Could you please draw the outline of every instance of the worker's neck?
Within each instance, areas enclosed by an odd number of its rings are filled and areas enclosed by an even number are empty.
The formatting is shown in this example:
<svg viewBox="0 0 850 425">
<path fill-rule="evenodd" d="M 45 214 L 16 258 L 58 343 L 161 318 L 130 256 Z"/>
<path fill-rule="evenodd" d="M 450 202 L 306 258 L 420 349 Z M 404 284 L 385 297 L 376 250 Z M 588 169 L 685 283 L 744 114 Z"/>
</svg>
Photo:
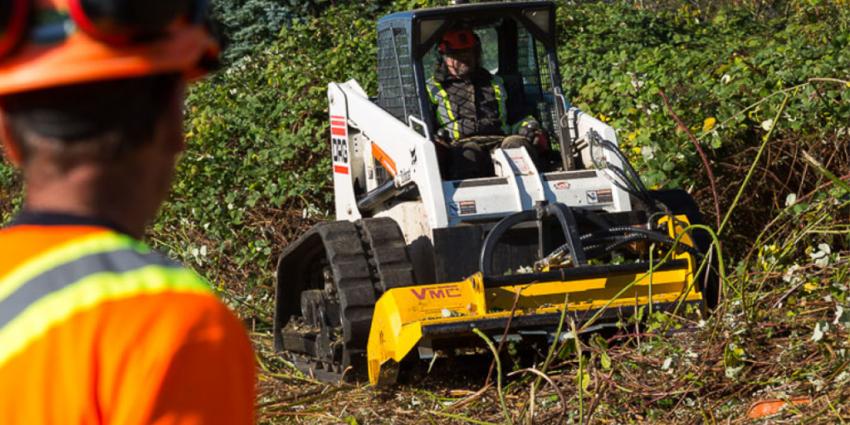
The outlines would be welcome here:
<svg viewBox="0 0 850 425">
<path fill-rule="evenodd" d="M 80 166 L 59 176 L 50 176 L 43 172 L 29 173 L 25 174 L 25 207 L 28 211 L 41 212 L 61 213 L 103 220 L 114 224 L 136 238 L 141 238 L 144 234 L 145 225 L 149 219 L 144 208 L 139 208 L 142 200 L 136 199 L 140 193 L 131 187 L 129 179 L 109 173 L 96 166 Z"/>
</svg>

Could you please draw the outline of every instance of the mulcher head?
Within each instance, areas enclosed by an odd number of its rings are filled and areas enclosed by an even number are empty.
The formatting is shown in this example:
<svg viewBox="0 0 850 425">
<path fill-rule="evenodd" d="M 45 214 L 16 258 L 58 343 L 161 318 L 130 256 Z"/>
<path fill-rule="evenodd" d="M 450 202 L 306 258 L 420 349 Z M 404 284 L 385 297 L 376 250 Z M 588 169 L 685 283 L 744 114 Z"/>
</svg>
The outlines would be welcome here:
<svg viewBox="0 0 850 425">
<path fill-rule="evenodd" d="M 653 238 L 667 241 L 669 250 L 648 261 L 614 265 L 590 265 L 584 255 L 581 239 L 576 237 L 575 222 L 570 209 L 562 205 L 554 204 L 506 218 L 491 230 L 481 255 L 481 271 L 463 281 L 396 288 L 386 291 L 375 306 L 367 348 L 369 381 L 375 385 L 394 383 L 398 364 L 416 349 L 426 353 L 436 347 L 456 347 L 464 341 L 480 341 L 474 329 L 498 339 L 509 328 L 510 334 L 521 336 L 525 333 L 547 334 L 549 340 L 564 336 L 555 334 L 562 319 L 574 321 L 578 333 L 615 325 L 650 303 L 655 310 L 682 311 L 685 304 L 702 304 L 703 297 L 695 280 L 695 270 L 699 265 L 694 243 L 685 231 L 689 224 L 687 217 L 667 215 L 658 220 L 656 229 L 666 230 L 666 234 L 655 231 Z M 565 230 L 566 244 L 536 264 L 532 272 L 493 276 L 490 252 L 500 236 L 511 227 L 521 222 L 539 219 L 542 214 L 556 217 Z M 634 232 L 646 232 L 635 227 Z"/>
</svg>

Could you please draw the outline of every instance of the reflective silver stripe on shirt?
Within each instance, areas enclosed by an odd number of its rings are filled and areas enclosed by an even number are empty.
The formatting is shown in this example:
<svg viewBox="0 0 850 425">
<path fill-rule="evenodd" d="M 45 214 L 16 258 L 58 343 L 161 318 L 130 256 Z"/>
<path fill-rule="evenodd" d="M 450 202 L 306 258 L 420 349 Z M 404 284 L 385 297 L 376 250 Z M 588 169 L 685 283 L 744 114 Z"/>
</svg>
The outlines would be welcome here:
<svg viewBox="0 0 850 425">
<path fill-rule="evenodd" d="M 89 276 L 103 272 L 124 273 L 150 266 L 159 266 L 169 268 L 183 268 L 180 264 L 170 260 L 155 252 L 144 253 L 131 249 L 122 249 L 114 251 L 89 255 L 71 261 L 46 271 L 26 282 L 5 298 L 0 300 L 0 328 L 2 328 L 23 312 L 30 306 L 48 295 L 60 291 Z"/>
</svg>

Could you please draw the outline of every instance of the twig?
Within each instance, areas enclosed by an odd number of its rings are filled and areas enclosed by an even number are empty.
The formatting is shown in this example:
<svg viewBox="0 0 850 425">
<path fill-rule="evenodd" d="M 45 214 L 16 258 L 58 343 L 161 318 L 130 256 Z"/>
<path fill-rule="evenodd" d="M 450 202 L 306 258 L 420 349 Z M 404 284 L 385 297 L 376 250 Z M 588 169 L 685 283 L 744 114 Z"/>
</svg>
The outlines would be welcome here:
<svg viewBox="0 0 850 425">
<path fill-rule="evenodd" d="M 595 382 L 597 390 L 596 392 L 597 396 L 593 397 L 591 400 L 590 406 L 588 407 L 586 416 L 585 420 L 585 424 L 590 424 L 593 415 L 597 408 L 600 404 L 601 395 L 605 393 L 608 390 L 607 383 L 600 384 L 597 382 Z M 598 378 L 600 374 L 594 374 L 594 378 Z"/>
<path fill-rule="evenodd" d="M 809 78 L 808 81 L 811 82 L 829 82 L 834 83 L 843 84 L 849 87 L 850 87 L 850 81 L 841 79 L 833 78 L 821 77 L 817 77 L 815 78 Z"/>
<path fill-rule="evenodd" d="M 540 371 L 546 374 L 559 344 L 562 331 L 569 305 L 569 293 L 566 293 L 564 299 L 563 307 L 556 331 L 554 340 L 550 346 L 543 364 Z M 531 385 L 530 407 L 529 409 L 531 418 L 533 418 L 534 412 L 534 398 L 536 389 L 542 379 L 539 376 Z"/>
<path fill-rule="evenodd" d="M 445 410 L 451 411 L 462 407 L 481 397 L 487 390 L 491 388 L 492 384 L 489 384 L 484 386 L 476 392 L 461 400 L 449 406 Z"/>
<path fill-rule="evenodd" d="M 327 413 L 317 412 L 275 412 L 274 415 L 277 416 L 309 417 L 316 418 L 333 419 L 338 420 L 339 418 L 333 416 Z M 266 415 L 263 415 L 263 418 L 266 418 Z"/>
<path fill-rule="evenodd" d="M 316 395 L 325 393 L 326 388 L 319 388 L 314 390 L 313 390 L 290 397 L 288 397 L 272 400 L 265 402 L 256 404 L 255 409 L 262 410 L 271 407 L 278 406 L 282 404 L 287 404 L 303 399 L 307 397 L 311 397 Z"/>
<path fill-rule="evenodd" d="M 839 421 L 842 425 L 846 424 L 845 423 L 840 414 L 835 408 L 832 403 L 828 396 L 827 395 L 826 400 L 829 408 L 834 415 Z"/>
<path fill-rule="evenodd" d="M 447 418 L 466 422 L 478 425 L 499 425 L 491 422 L 482 421 L 470 418 L 465 416 L 436 411 L 428 411 L 428 413 L 433 415 Z"/>
<path fill-rule="evenodd" d="M 578 358 L 577 385 L 577 394 L 579 409 L 579 423 L 584 423 L 583 401 L 584 369 L 580 338 L 579 339 L 575 323 L 572 319 L 570 321 L 571 325 L 571 329 L 574 337 L 576 349 L 576 354 Z"/>
<path fill-rule="evenodd" d="M 517 290 L 512 306 L 511 311 L 506 324 L 496 352 L 496 356 L 498 357 L 502 350 L 507 339 L 507 335 L 510 329 L 517 307 L 519 298 L 524 287 L 522 287 Z M 485 381 L 485 386 L 489 385 L 491 381 L 493 371 L 496 364 L 496 358 L 491 363 L 487 373 L 487 377 Z"/>
<path fill-rule="evenodd" d="M 706 171 L 709 181 L 714 203 L 716 214 L 716 224 L 719 229 L 720 226 L 720 217 L 721 215 L 718 194 L 716 188 L 716 181 L 710 164 L 698 140 L 675 112 L 670 104 L 669 100 L 662 88 L 658 90 L 669 113 L 676 123 L 678 128 L 682 130 L 688 137 L 694 146 L 700 156 Z"/>
<path fill-rule="evenodd" d="M 753 162 L 733 201 L 731 205 L 719 226 L 717 231 L 718 235 L 722 234 L 723 229 L 730 218 L 750 180 L 756 167 L 773 132 L 777 126 L 779 118 L 786 108 L 790 95 L 786 94 L 780 107 L 776 114 L 770 129 L 763 139 L 763 141 Z"/>
<path fill-rule="evenodd" d="M 483 339 L 486 344 L 493 354 L 495 359 L 497 370 L 497 392 L 500 403 L 505 419 L 509 425 L 512 425 L 511 417 L 506 404 L 504 394 L 502 388 L 502 374 L 501 361 L 498 353 L 490 338 L 479 329 L 474 327 L 473 332 Z"/>
<path fill-rule="evenodd" d="M 328 395 L 339 392 L 340 391 L 346 389 L 346 387 L 338 387 L 334 388 L 331 388 L 324 392 L 307 397 L 273 404 L 264 406 L 264 410 L 269 411 L 275 411 L 284 409 L 288 409 L 294 406 L 307 404 L 319 400 L 326 399 Z"/>
<path fill-rule="evenodd" d="M 845 192 L 850 193 L 850 185 L 839 178 L 829 171 L 826 167 L 804 150 L 802 154 L 804 160 L 811 165 L 822 175 L 827 178 L 835 185 L 839 187 L 845 191 Z"/>
<path fill-rule="evenodd" d="M 789 296 L 795 292 L 800 288 L 807 282 L 805 279 L 801 279 L 801 281 L 792 287 L 776 300 L 772 307 L 774 309 L 779 308 L 782 303 Z"/>
<path fill-rule="evenodd" d="M 558 395 L 561 403 L 562 408 L 560 416 L 561 419 L 564 420 L 566 415 L 566 406 L 567 408 L 566 398 L 562 391 L 552 379 L 547 375 L 539 370 L 532 368 L 527 368 L 512 372 L 507 375 L 508 377 L 516 375 L 522 373 L 531 373 L 536 375 L 540 378 L 548 382 L 554 389 Z M 533 416 L 531 416 L 531 420 L 533 421 Z"/>
<path fill-rule="evenodd" d="M 255 356 L 257 363 L 265 374 L 273 378 L 280 380 L 294 380 L 308 383 L 323 386 L 327 386 L 326 384 L 306 376 L 301 376 L 279 373 L 272 372 L 259 354 Z M 294 367 L 288 364 L 287 365 L 294 368 Z"/>
<path fill-rule="evenodd" d="M 832 78 L 826 78 L 814 77 L 816 78 L 811 78 L 804 83 L 778 90 L 766 96 L 754 103 L 740 110 L 728 118 L 716 125 L 716 127 L 723 127 L 731 121 L 762 105 L 774 97 L 782 94 L 787 95 L 792 92 L 796 92 L 800 89 L 810 85 L 815 82 L 827 82 L 846 85 L 850 82 L 844 80 Z M 701 139 L 711 133 L 706 133 L 697 139 Z"/>
</svg>

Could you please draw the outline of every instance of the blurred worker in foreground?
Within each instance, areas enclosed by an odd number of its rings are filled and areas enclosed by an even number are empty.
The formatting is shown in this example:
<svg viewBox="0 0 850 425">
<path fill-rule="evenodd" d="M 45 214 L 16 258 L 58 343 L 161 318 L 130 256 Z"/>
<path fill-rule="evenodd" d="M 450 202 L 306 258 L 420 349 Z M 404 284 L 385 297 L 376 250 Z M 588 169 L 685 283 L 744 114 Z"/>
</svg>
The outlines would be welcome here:
<svg viewBox="0 0 850 425">
<path fill-rule="evenodd" d="M 182 112 L 186 80 L 204 74 L 217 59 L 218 45 L 205 26 L 205 0 L 25 0 L 0 2 L 0 133 L 9 160 L 21 169 L 25 184 L 25 209 L 0 234 L 0 424 L 253 424 L 255 365 L 250 341 L 240 321 L 215 297 L 207 283 L 195 273 L 150 250 L 140 239 L 167 194 L 178 155 L 183 151 Z"/>
<path fill-rule="evenodd" d="M 426 88 L 433 107 L 438 127 L 437 140 L 449 149 L 448 178 L 461 179 L 493 175 L 493 167 L 488 151 L 496 147 L 507 148 L 525 147 L 536 162 L 537 146 L 544 147 L 548 141 L 537 120 L 528 115 L 513 123 L 509 122 L 507 91 L 501 78 L 492 74 L 481 66 L 482 47 L 479 37 L 470 29 L 449 30 L 442 38 L 437 48 L 442 60 L 438 64 L 434 76 L 427 81 Z"/>
</svg>

